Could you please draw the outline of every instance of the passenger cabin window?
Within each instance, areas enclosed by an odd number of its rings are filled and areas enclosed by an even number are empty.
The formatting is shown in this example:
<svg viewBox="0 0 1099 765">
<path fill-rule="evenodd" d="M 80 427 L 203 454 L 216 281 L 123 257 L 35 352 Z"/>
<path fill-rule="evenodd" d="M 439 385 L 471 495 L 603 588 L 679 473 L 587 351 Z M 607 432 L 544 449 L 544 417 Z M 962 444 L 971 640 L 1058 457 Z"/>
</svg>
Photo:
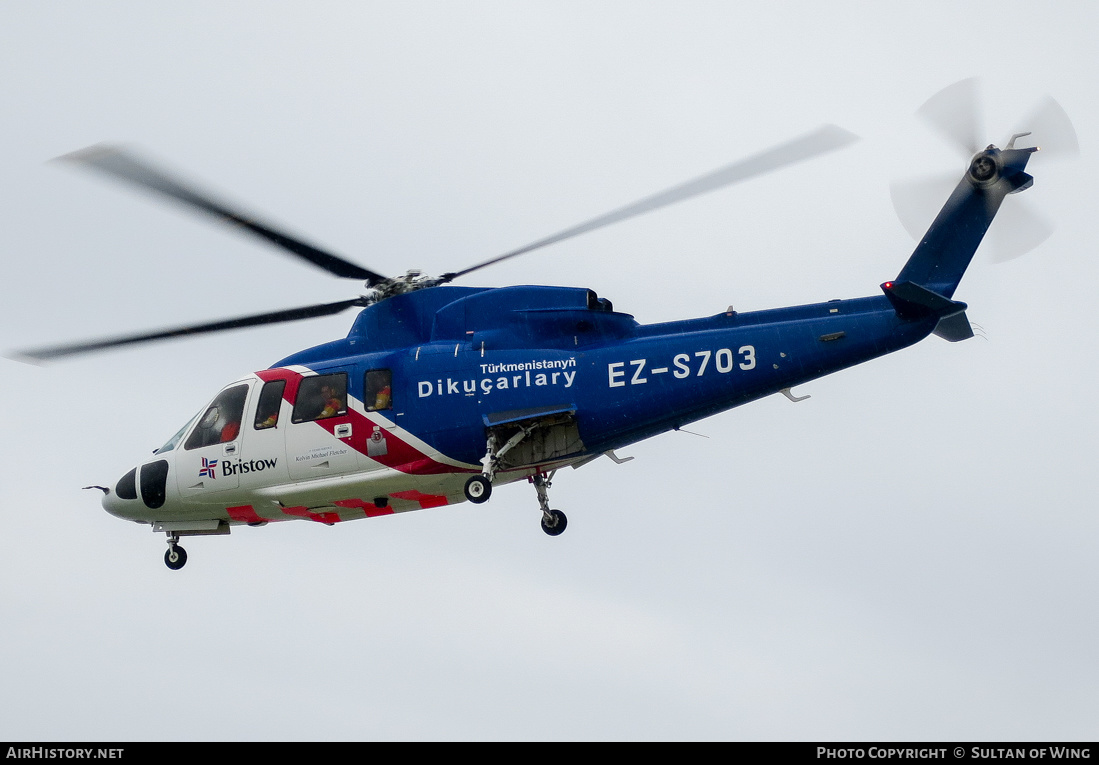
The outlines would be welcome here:
<svg viewBox="0 0 1099 765">
<path fill-rule="evenodd" d="M 225 390 L 218 396 L 201 417 L 185 444 L 185 449 L 189 450 L 232 441 L 236 439 L 239 434 L 248 389 L 248 385 L 239 385 Z"/>
<path fill-rule="evenodd" d="M 292 423 L 300 423 L 318 420 L 346 414 L 347 378 L 346 373 L 336 373 L 305 378 L 301 381 L 292 415 Z"/>
<path fill-rule="evenodd" d="M 276 427 L 280 411 L 283 394 L 286 383 L 285 379 L 266 382 L 260 392 L 254 424 L 256 430 L 272 428 Z"/>
<path fill-rule="evenodd" d="M 392 409 L 392 392 L 391 388 L 392 376 L 390 369 L 375 369 L 366 371 L 364 381 L 364 405 L 368 411 L 378 411 Z"/>
</svg>

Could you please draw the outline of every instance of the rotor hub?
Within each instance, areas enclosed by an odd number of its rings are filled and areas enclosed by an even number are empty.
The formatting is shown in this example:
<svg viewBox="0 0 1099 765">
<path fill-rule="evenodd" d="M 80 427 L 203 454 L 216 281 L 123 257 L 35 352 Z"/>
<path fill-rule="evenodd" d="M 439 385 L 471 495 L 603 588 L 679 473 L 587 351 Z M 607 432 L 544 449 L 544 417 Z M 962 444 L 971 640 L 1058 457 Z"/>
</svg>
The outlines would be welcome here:
<svg viewBox="0 0 1099 765">
<path fill-rule="evenodd" d="M 987 149 L 979 153 L 972 159 L 966 176 L 973 185 L 984 188 L 994 185 L 999 179 L 1002 169 L 1002 164 L 999 150 L 991 146 Z"/>
<path fill-rule="evenodd" d="M 421 270 L 409 270 L 404 276 L 392 277 L 376 283 L 367 285 L 369 292 L 367 297 L 374 303 L 388 298 L 422 289 L 436 286 L 443 283 L 443 279 L 426 275 Z"/>
</svg>

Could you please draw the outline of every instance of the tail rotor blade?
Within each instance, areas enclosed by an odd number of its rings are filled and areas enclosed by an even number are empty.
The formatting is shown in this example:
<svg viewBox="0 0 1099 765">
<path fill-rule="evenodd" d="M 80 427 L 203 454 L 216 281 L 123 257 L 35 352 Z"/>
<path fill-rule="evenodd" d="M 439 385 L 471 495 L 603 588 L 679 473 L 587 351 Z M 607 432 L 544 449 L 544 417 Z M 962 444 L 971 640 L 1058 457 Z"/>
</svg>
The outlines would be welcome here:
<svg viewBox="0 0 1099 765">
<path fill-rule="evenodd" d="M 989 229 L 983 249 L 993 262 L 1002 263 L 1018 257 L 1037 247 L 1053 233 L 1053 226 L 1043 217 L 1035 212 L 1027 200 L 1011 195 Z M 893 204 L 899 220 L 913 239 L 920 241 L 949 197 L 958 180 L 955 176 L 939 175 L 911 181 L 895 183 L 890 188 Z"/>
<path fill-rule="evenodd" d="M 982 111 L 980 103 L 978 78 L 969 78 L 950 85 L 931 97 L 917 110 L 917 114 L 943 135 L 953 145 L 968 158 L 980 151 L 984 141 L 984 131 L 981 118 Z"/>
<path fill-rule="evenodd" d="M 1020 124 L 1018 132 L 1028 131 L 1032 134 L 1028 138 L 1040 147 L 1043 157 L 1068 158 L 1078 156 L 1080 151 L 1079 143 L 1076 131 L 1068 114 L 1054 98 L 1047 96 L 1037 105 Z"/>
<path fill-rule="evenodd" d="M 957 182 L 957 175 L 935 175 L 891 184 L 890 191 L 895 212 L 907 232 L 917 241 L 922 238 L 949 197 Z"/>
<path fill-rule="evenodd" d="M 1051 223 L 1033 210 L 1026 200 L 1008 199 L 1005 203 L 1005 208 L 993 223 L 988 232 L 990 243 L 990 259 L 996 263 L 1003 263 L 1021 256 L 1034 249 L 1044 242 L 1054 231 Z M 1008 204 L 1011 209 L 1005 209 Z"/>
</svg>

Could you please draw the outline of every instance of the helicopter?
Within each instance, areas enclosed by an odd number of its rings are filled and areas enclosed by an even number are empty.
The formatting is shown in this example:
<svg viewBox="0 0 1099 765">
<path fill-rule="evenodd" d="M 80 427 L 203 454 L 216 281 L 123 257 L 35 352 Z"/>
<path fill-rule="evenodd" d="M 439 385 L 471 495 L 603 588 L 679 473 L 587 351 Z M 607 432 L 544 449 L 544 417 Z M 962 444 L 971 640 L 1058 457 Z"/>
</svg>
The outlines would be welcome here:
<svg viewBox="0 0 1099 765">
<path fill-rule="evenodd" d="M 307 243 L 125 150 L 99 144 L 62 158 L 241 228 L 320 270 L 366 283 L 364 293 L 346 300 L 125 336 L 19 351 L 18 359 L 36 362 L 153 341 L 306 319 L 359 309 L 347 336 L 293 353 L 265 369 L 232 381 L 162 446 L 109 486 L 98 486 L 106 512 L 166 534 L 165 564 L 176 571 L 188 561 L 180 537 L 229 534 L 232 529 L 295 519 L 330 524 L 461 503 L 485 503 L 499 485 L 525 480 L 534 486 L 543 532 L 556 537 L 568 526 L 565 513 L 550 506 L 549 489 L 558 469 L 583 466 L 603 456 L 620 463 L 617 449 L 778 392 L 795 402 L 794 386 L 913 345 L 932 334 L 954 343 L 974 336 L 965 303 L 953 299 L 961 279 L 1004 199 L 1033 185 L 1026 166 L 1038 147 L 1015 147 L 1025 133 L 1014 134 L 1003 148 L 966 146 L 970 157 L 964 173 L 898 274 L 873 296 L 746 312 L 729 309 L 716 315 L 645 325 L 586 287 L 524 285 L 488 288 L 451 284 L 477 270 L 584 233 L 843 148 L 857 139 L 843 128 L 827 125 L 736 163 L 468 268 L 434 277 L 415 270 L 392 278 Z"/>
</svg>

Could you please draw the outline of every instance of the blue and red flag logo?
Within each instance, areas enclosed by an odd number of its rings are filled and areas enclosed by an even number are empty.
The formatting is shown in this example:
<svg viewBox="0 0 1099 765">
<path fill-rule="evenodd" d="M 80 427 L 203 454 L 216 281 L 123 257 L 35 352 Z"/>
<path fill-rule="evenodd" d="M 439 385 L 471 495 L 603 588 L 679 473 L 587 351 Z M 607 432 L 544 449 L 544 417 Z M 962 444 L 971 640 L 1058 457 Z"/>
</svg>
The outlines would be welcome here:
<svg viewBox="0 0 1099 765">
<path fill-rule="evenodd" d="M 202 468 L 199 473 L 199 477 L 208 477 L 212 479 L 216 479 L 216 467 L 219 460 L 209 460 L 206 458 L 202 458 Z"/>
</svg>

